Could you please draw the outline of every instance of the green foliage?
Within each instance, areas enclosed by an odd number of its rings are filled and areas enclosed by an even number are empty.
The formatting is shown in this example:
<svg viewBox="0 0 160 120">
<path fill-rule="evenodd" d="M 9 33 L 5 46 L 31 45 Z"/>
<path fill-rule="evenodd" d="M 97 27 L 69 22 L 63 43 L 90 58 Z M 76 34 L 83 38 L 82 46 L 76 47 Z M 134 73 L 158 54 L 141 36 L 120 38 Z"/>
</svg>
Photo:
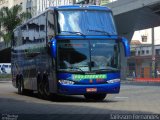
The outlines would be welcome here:
<svg viewBox="0 0 160 120">
<path fill-rule="evenodd" d="M 1 30 L 0 36 L 3 37 L 3 38 L 5 42 L 6 43 L 8 44 L 11 40 L 11 36 L 14 29 L 19 25 L 26 19 L 32 16 L 31 15 L 30 13 L 26 13 L 22 12 L 22 8 L 21 5 L 17 5 L 13 6 L 13 7 L 9 9 L 8 7 L 4 7 L 0 9 L 0 24 L 5 31 L 6 32 L 2 32 Z"/>
<path fill-rule="evenodd" d="M 11 74 L 0 74 L 0 80 L 4 80 L 3 79 L 5 80 L 5 78 L 11 78 Z"/>
<path fill-rule="evenodd" d="M 6 46 L 10 43 L 11 38 L 12 34 L 10 33 L 11 32 L 7 33 L 2 36 L 5 42 Z"/>
</svg>

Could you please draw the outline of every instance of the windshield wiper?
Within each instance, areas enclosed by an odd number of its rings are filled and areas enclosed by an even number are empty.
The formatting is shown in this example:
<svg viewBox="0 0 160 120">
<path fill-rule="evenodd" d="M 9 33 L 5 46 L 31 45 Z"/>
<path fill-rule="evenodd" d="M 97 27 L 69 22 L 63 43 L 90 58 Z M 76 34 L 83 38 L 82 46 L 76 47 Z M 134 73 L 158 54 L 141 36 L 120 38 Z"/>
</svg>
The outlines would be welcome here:
<svg viewBox="0 0 160 120">
<path fill-rule="evenodd" d="M 93 30 L 89 29 L 88 31 L 99 32 L 106 34 L 104 35 L 109 35 L 110 37 L 111 34 L 109 32 L 100 30 Z"/>
<path fill-rule="evenodd" d="M 95 71 L 118 71 L 118 69 L 110 67 L 111 68 L 100 68 L 96 70 L 92 70 Z"/>
<path fill-rule="evenodd" d="M 80 70 L 80 71 L 85 73 L 83 70 L 77 67 L 66 67 L 72 69 L 72 70 L 75 69 Z"/>
<path fill-rule="evenodd" d="M 84 36 L 84 34 L 80 32 L 70 31 L 60 31 L 63 32 L 69 32 L 67 33 L 75 34 L 79 35 Z"/>
</svg>

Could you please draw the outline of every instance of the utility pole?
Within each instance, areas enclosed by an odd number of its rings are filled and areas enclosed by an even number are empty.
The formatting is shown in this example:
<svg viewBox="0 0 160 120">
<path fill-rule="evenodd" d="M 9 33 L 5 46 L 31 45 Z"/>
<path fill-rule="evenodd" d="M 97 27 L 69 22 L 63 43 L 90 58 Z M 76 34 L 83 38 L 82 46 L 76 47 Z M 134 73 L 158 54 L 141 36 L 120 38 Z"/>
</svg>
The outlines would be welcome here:
<svg viewBox="0 0 160 120">
<path fill-rule="evenodd" d="M 76 2 L 76 0 L 72 0 L 72 4 L 75 4 Z"/>
<path fill-rule="evenodd" d="M 152 78 L 155 78 L 155 48 L 154 43 L 155 45 L 154 41 L 155 43 L 154 30 L 154 26 L 152 29 Z"/>
</svg>

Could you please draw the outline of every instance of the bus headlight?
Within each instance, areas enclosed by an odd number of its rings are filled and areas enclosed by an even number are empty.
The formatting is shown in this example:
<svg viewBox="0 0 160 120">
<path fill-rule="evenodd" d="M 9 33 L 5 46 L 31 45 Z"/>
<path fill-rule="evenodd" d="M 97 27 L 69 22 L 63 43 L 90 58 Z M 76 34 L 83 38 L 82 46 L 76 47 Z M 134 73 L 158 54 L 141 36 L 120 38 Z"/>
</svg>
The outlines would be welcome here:
<svg viewBox="0 0 160 120">
<path fill-rule="evenodd" d="M 112 80 L 108 80 L 107 83 L 111 83 L 120 82 L 120 79 L 110 79 Z"/>
<path fill-rule="evenodd" d="M 59 83 L 69 85 L 73 85 L 75 83 L 73 81 L 67 80 L 59 80 Z"/>
</svg>

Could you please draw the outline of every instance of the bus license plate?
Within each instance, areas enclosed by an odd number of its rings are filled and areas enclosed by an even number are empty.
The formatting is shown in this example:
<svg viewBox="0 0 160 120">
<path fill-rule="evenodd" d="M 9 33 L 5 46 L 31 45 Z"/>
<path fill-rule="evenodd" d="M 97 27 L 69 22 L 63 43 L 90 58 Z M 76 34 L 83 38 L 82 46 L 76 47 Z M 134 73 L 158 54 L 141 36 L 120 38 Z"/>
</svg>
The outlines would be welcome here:
<svg viewBox="0 0 160 120">
<path fill-rule="evenodd" d="M 97 88 L 86 88 L 86 92 L 97 92 Z"/>
</svg>

